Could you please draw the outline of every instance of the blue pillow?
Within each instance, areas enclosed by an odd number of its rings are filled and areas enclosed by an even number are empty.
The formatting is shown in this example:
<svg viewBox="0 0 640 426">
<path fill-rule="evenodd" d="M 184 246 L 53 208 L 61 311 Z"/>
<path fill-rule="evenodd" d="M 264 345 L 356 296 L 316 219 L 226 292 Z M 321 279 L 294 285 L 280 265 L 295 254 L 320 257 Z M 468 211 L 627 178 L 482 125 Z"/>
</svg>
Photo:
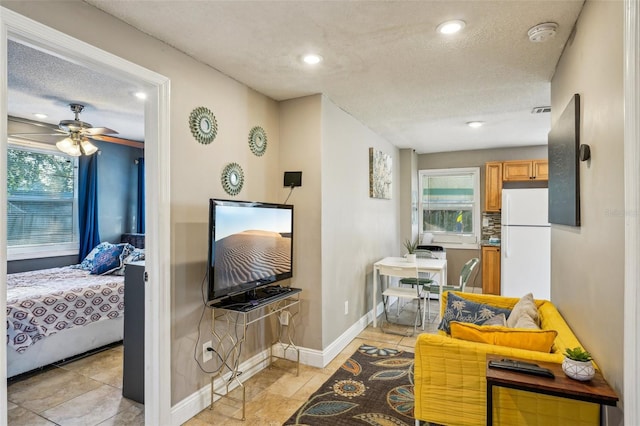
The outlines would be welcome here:
<svg viewBox="0 0 640 426">
<path fill-rule="evenodd" d="M 480 325 L 489 319 L 497 315 L 504 314 L 507 318 L 511 312 L 511 309 L 500 308 L 486 304 L 478 303 L 465 299 L 450 292 L 448 292 L 447 303 L 443 317 L 437 329 L 444 330 L 447 334 L 450 334 L 450 322 L 455 321 L 476 324 Z"/>
<path fill-rule="evenodd" d="M 102 251 L 107 250 L 115 246 L 114 244 L 107 242 L 102 242 L 95 247 L 91 251 L 83 260 L 79 265 L 79 269 L 82 269 L 90 272 L 93 268 L 93 264 L 95 256 Z"/>
<path fill-rule="evenodd" d="M 108 274 L 122 267 L 122 247 L 115 245 L 115 246 L 108 248 L 97 253 L 93 259 L 93 265 L 89 274 L 96 275 L 103 275 Z"/>
</svg>

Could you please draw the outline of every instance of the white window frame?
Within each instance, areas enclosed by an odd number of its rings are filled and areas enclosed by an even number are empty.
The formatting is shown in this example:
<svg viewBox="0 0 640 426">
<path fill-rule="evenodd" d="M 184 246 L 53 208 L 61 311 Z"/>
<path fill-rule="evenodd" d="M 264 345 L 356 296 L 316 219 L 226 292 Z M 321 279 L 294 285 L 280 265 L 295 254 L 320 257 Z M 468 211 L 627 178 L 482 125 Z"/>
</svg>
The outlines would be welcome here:
<svg viewBox="0 0 640 426">
<path fill-rule="evenodd" d="M 469 167 L 467 168 L 429 169 L 423 170 L 419 170 L 419 223 L 420 241 L 425 243 L 425 233 L 423 227 L 423 189 L 422 184 L 424 176 L 443 176 L 447 175 L 472 174 L 474 197 L 474 206 L 472 210 L 473 229 L 473 233 L 468 233 L 455 235 L 447 233 L 437 234 L 433 234 L 433 238 L 432 243 L 441 245 L 447 248 L 468 249 L 478 249 L 481 236 L 480 178 L 480 167 Z"/>
<path fill-rule="evenodd" d="M 13 246 L 7 246 L 7 261 L 43 258 L 49 257 L 78 255 L 79 251 L 78 198 L 78 158 L 67 155 L 58 150 L 55 146 L 49 144 L 23 140 L 8 138 L 8 148 L 16 147 L 27 148 L 32 151 L 37 152 L 60 155 L 68 158 L 73 162 L 74 178 L 73 219 L 73 241 L 66 243 L 45 244 Z"/>
</svg>

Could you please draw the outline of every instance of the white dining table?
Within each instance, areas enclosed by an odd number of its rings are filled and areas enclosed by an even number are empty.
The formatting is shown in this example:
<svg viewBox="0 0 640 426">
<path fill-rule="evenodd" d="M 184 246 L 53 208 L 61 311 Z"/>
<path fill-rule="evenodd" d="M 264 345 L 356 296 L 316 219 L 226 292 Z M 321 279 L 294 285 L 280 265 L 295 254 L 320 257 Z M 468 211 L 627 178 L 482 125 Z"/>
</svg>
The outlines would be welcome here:
<svg viewBox="0 0 640 426">
<path fill-rule="evenodd" d="M 435 273 L 440 275 L 439 286 L 440 284 L 440 294 L 442 294 L 443 288 L 447 282 L 447 263 L 446 259 L 437 259 L 417 258 L 415 262 L 411 262 L 403 257 L 386 257 L 374 263 L 373 268 L 373 289 L 372 294 L 374 318 L 373 319 L 373 328 L 377 327 L 376 308 L 377 294 L 380 294 L 380 275 L 379 271 L 381 266 L 386 266 L 394 268 L 417 268 L 419 272 L 426 272 Z"/>
</svg>

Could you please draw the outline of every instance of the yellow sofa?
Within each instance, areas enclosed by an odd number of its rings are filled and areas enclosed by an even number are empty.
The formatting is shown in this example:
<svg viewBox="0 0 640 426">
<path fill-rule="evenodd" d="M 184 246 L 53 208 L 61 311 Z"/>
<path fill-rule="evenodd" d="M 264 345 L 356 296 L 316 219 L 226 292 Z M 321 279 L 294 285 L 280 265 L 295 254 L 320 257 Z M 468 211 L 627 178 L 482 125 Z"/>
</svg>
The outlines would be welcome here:
<svg viewBox="0 0 640 426">
<path fill-rule="evenodd" d="M 562 363 L 564 349 L 582 346 L 554 305 L 550 301 L 536 300 L 543 330 L 556 330 L 558 333 L 550 353 L 473 342 L 452 338 L 442 331 L 438 334 L 419 334 L 415 348 L 415 419 L 445 425 L 465 426 L 486 424 L 486 354 L 495 354 L 537 361 Z M 561 425 L 566 426 L 599 425 L 599 405 L 498 387 L 494 389 L 494 408 L 493 413 L 494 425 L 514 426 L 518 425 L 541 426 Z M 453 292 L 459 296 L 472 301 L 511 309 L 520 299 L 490 295 Z M 441 318 L 446 307 L 448 293 L 444 292 L 441 307 Z"/>
</svg>

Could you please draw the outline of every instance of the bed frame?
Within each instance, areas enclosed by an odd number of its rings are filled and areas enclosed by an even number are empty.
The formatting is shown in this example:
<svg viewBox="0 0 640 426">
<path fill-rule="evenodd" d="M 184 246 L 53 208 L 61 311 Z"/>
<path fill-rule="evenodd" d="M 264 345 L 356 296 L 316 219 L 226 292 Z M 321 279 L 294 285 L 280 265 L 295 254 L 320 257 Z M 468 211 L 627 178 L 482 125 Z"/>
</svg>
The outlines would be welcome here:
<svg viewBox="0 0 640 426">
<path fill-rule="evenodd" d="M 38 341 L 21 354 L 7 346 L 7 377 L 12 377 L 71 357 L 119 341 L 123 339 L 123 333 L 124 315 L 118 318 L 93 322 L 81 327 L 76 327 L 58 332 Z"/>
</svg>

